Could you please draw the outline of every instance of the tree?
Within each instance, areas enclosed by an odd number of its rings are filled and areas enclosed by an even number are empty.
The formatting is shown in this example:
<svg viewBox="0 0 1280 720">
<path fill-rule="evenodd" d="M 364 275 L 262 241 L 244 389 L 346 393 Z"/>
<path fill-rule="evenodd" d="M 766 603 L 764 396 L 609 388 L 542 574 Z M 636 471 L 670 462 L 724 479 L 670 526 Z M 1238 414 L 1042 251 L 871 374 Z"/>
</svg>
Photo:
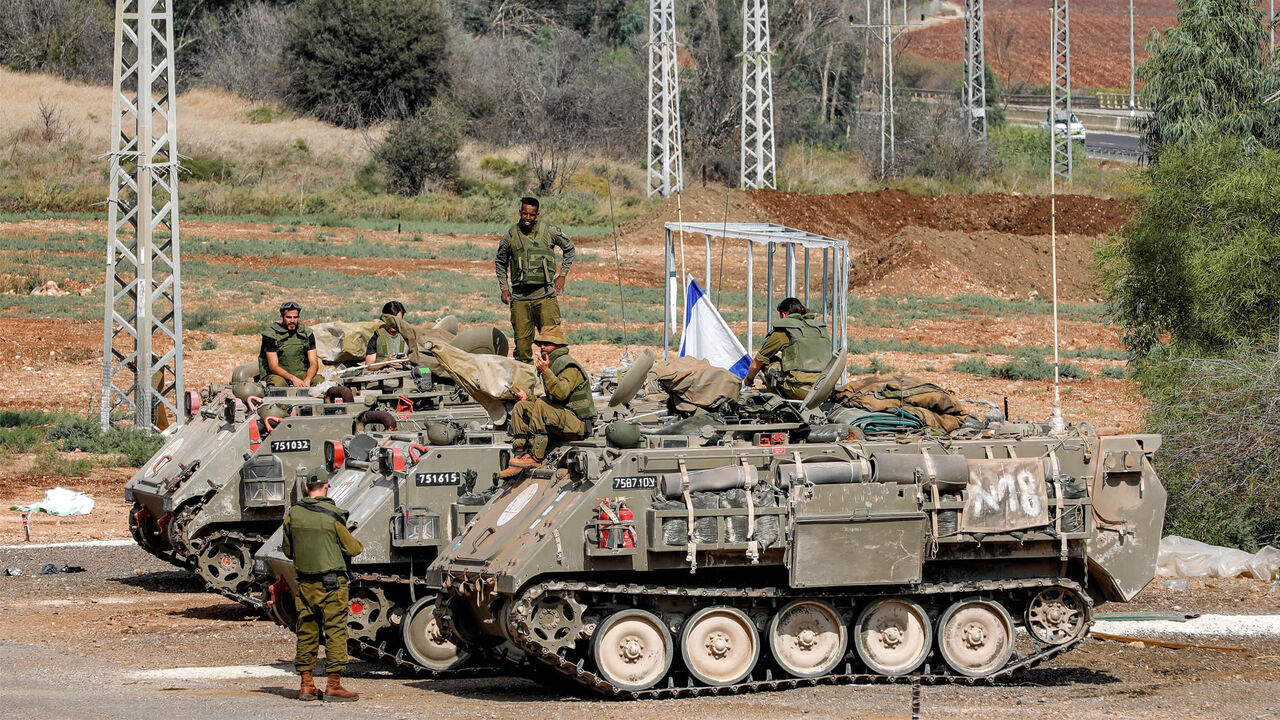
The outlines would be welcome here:
<svg viewBox="0 0 1280 720">
<path fill-rule="evenodd" d="M 292 68 L 288 84 L 291 103 L 298 109 L 347 127 L 360 127 L 385 119 L 407 118 L 428 105 L 447 80 L 446 22 L 435 0 L 403 0 L 395 3 L 378 0 L 305 0 L 297 5 L 285 49 L 286 63 Z"/>
<path fill-rule="evenodd" d="M 438 100 L 430 108 L 421 110 L 412 117 L 397 123 L 389 131 L 385 139 L 374 150 L 374 158 L 383 166 L 391 189 L 403 195 L 415 196 L 428 189 L 428 183 L 433 180 L 448 182 L 457 179 L 459 169 L 458 154 L 461 143 L 463 124 L 457 110 Z"/>
<path fill-rule="evenodd" d="M 1280 152 L 1260 147 L 1243 149 L 1238 139 L 1227 138 L 1167 148 L 1159 163 L 1145 173 L 1135 215 L 1117 235 L 1099 251 L 1111 312 L 1124 329 L 1124 339 L 1139 360 L 1163 349 L 1170 355 L 1219 356 L 1241 345 L 1274 344 L 1280 316 L 1280 204 L 1275 202 L 1275 188 L 1280 185 Z"/>
<path fill-rule="evenodd" d="M 1141 94 L 1152 115 L 1137 122 L 1151 159 L 1156 160 L 1167 150 L 1187 144 L 1194 139 L 1225 135 L 1274 148 L 1280 147 L 1280 111 L 1267 98 L 1280 89 L 1280 73 L 1274 60 L 1268 57 L 1267 25 L 1254 0 L 1179 0 L 1178 24 L 1161 37 L 1157 36 L 1148 45 L 1150 56 L 1139 69 L 1138 75 L 1145 83 Z"/>
</svg>

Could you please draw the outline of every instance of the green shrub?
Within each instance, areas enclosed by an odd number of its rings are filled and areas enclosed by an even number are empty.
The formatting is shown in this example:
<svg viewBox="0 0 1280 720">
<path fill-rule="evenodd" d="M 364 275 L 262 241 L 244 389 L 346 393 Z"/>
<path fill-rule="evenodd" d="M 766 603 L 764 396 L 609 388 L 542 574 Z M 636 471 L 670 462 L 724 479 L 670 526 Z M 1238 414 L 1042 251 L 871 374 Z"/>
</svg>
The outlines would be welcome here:
<svg viewBox="0 0 1280 720">
<path fill-rule="evenodd" d="M 214 340 L 210 338 L 203 341 L 200 346 L 200 350 L 206 351 L 210 350 L 214 350 L 218 348 L 218 343 Z"/>
<path fill-rule="evenodd" d="M 288 92 L 296 108 L 345 127 L 361 127 L 383 119 L 411 117 L 449 83 L 446 64 L 448 51 L 447 24 L 437 1 L 383 2 L 379 0 L 303 0 L 295 5 L 284 53 L 289 71 Z"/>
<path fill-rule="evenodd" d="M 272 107 L 267 105 L 258 105 L 246 112 L 246 117 L 251 124 L 265 124 L 270 123 L 279 118 L 284 114 Z"/>
<path fill-rule="evenodd" d="M 455 110 L 437 101 L 429 110 L 422 111 L 392 127 L 383 141 L 374 151 L 373 156 L 384 168 L 389 188 L 405 196 L 416 196 L 427 190 L 430 182 L 446 183 L 456 179 L 459 170 L 458 155 L 462 137 L 462 122 Z"/>
<path fill-rule="evenodd" d="M 1114 365 L 1105 367 L 1100 373 L 1103 378 L 1112 379 L 1124 379 L 1128 377 L 1128 370 L 1123 366 L 1116 366 Z"/>
<path fill-rule="evenodd" d="M 0 429 L 0 453 L 23 453 L 30 452 L 44 442 L 45 438 L 44 432 L 38 428 L 28 425 L 16 427 Z"/>
<path fill-rule="evenodd" d="M 1221 359 L 1181 359 L 1143 368 L 1140 376 L 1151 402 L 1147 416 L 1147 430 L 1164 435 L 1162 447 L 1154 456 L 1154 464 L 1169 492 L 1165 531 L 1214 544 L 1236 546 L 1253 552 L 1263 545 L 1280 543 L 1280 446 L 1274 429 L 1280 425 L 1280 408 L 1274 401 L 1280 394 L 1280 361 L 1274 353 L 1259 352 Z"/>
<path fill-rule="evenodd" d="M 47 448 L 36 460 L 31 469 L 29 474 L 36 475 L 47 475 L 71 478 L 78 478 L 87 477 L 94 465 L 92 459 L 88 458 L 67 459 L 51 448 Z"/>
<path fill-rule="evenodd" d="M 525 163 L 517 162 L 500 157 L 486 157 L 481 162 L 481 168 L 501 176 L 516 179 L 527 177 L 530 169 Z"/>
<path fill-rule="evenodd" d="M 0 412 L 0 427 L 7 428 L 15 428 L 48 424 L 54 420 L 54 415 L 46 412 L 33 410 L 23 410 L 17 411 L 5 410 Z"/>
<path fill-rule="evenodd" d="M 234 170 L 230 160 L 219 155 L 197 153 L 190 156 L 184 156 L 181 160 L 181 167 L 185 174 L 183 180 L 221 182 L 227 182 L 233 178 Z"/>
<path fill-rule="evenodd" d="M 218 320 L 223 316 L 223 312 L 211 307 L 203 307 L 193 310 L 184 309 L 182 316 L 184 330 L 210 331 L 216 330 L 218 326 Z"/>
<path fill-rule="evenodd" d="M 871 355 L 866 366 L 856 365 L 851 365 L 846 368 L 847 372 L 852 375 L 869 375 L 890 374 L 894 372 L 893 367 L 876 356 Z"/>
<path fill-rule="evenodd" d="M 139 467 L 163 445 L 163 438 L 158 435 L 147 435 L 131 427 L 111 426 L 105 434 L 101 431 L 97 421 L 84 416 L 66 415 L 58 419 L 48 433 L 49 439 L 58 441 L 61 449 L 65 451 L 80 451 L 101 454 L 122 454 L 130 466 Z"/>
<path fill-rule="evenodd" d="M 990 377 L 992 374 L 992 368 L 987 362 L 985 358 L 977 357 L 967 357 L 955 363 L 952 367 L 953 372 L 969 373 L 983 377 Z"/>
</svg>

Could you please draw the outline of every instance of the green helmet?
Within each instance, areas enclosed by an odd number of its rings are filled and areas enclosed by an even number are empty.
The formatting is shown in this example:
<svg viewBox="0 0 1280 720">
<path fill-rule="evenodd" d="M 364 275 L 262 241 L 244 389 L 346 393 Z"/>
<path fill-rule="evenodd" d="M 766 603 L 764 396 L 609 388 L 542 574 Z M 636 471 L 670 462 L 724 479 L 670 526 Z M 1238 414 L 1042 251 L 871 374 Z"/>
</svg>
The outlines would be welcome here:
<svg viewBox="0 0 1280 720">
<path fill-rule="evenodd" d="M 248 402 L 249 397 L 256 397 L 261 398 L 266 396 L 265 388 L 260 384 L 253 382 L 237 382 L 232 384 L 232 394 L 243 402 Z"/>
<path fill-rule="evenodd" d="M 461 434 L 458 427 L 454 425 L 446 423 L 433 421 L 426 422 L 426 430 L 427 440 L 433 445 L 441 446 L 444 445 L 451 445 L 457 441 Z"/>
<path fill-rule="evenodd" d="M 271 417 L 282 419 L 288 416 L 289 412 L 285 407 L 275 403 L 262 405 L 258 408 L 257 412 L 260 417 L 265 419 Z"/>
<path fill-rule="evenodd" d="M 607 426 L 605 434 L 606 440 L 612 445 L 619 448 L 634 448 L 640 445 L 642 437 L 640 425 L 624 420 L 615 420 Z"/>
</svg>

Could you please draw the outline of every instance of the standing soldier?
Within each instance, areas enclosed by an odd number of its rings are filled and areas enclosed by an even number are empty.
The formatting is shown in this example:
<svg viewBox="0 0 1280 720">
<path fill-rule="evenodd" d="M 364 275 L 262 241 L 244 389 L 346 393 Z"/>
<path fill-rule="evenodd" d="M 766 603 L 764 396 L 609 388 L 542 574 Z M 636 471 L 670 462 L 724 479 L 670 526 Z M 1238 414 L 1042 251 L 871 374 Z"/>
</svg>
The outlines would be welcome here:
<svg viewBox="0 0 1280 720">
<path fill-rule="evenodd" d="M 832 357 L 831 339 L 826 326 L 816 314 L 809 311 L 797 298 L 787 297 L 777 307 L 781 319 L 774 322 L 773 328 L 750 365 L 743 383 L 750 388 L 758 373 L 778 356 L 779 382 L 769 388 L 790 399 L 803 400 Z"/>
<path fill-rule="evenodd" d="M 280 321 L 272 324 L 262 336 L 259 363 L 258 379 L 268 385 L 279 387 L 307 387 L 317 385 L 322 382 L 315 338 L 310 329 L 300 323 L 301 306 L 297 302 L 287 301 L 280 306 Z"/>
<path fill-rule="evenodd" d="M 548 452 L 551 436 L 566 440 L 580 440 L 591 433 L 593 422 L 597 414 L 587 373 L 577 361 L 569 355 L 566 341 L 560 328 L 554 326 L 540 330 L 533 344 L 533 363 L 543 381 L 546 398 L 529 398 L 522 388 L 513 389 L 518 400 L 511 412 L 511 430 L 513 438 L 513 449 L 517 454 L 500 474 L 504 478 L 518 475 L 525 470 L 541 465 Z"/>
<path fill-rule="evenodd" d="M 502 302 L 509 305 L 515 341 L 515 360 L 530 362 L 532 341 L 536 331 L 561 324 L 561 315 L 557 295 L 563 292 L 566 279 L 573 262 L 575 251 L 572 241 L 556 227 L 538 222 L 539 201 L 532 197 L 523 197 L 518 220 L 501 238 L 495 258 L 495 269 L 500 285 Z M 560 273 L 557 277 L 554 248 L 557 244 L 562 250 Z"/>
<path fill-rule="evenodd" d="M 306 497 L 291 507 L 284 520 L 282 549 L 285 556 L 294 561 L 298 582 L 296 605 L 298 618 L 295 666 L 301 675 L 300 700 L 316 700 L 318 695 L 313 676 L 317 661 L 321 633 L 324 637 L 328 682 L 322 698 L 328 702 L 352 702 L 358 700 L 358 695 L 341 687 L 340 676 L 348 663 L 347 634 L 349 598 L 346 560 L 360 554 L 363 548 L 346 527 L 347 511 L 339 509 L 327 495 L 329 483 L 325 473 L 313 469 L 306 479 Z"/>
</svg>

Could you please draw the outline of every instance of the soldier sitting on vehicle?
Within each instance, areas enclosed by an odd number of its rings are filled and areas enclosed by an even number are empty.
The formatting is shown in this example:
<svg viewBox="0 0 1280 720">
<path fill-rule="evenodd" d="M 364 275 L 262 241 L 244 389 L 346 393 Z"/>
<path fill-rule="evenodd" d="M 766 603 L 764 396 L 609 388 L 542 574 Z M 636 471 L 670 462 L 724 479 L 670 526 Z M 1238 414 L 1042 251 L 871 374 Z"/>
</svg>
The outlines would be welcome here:
<svg viewBox="0 0 1280 720">
<path fill-rule="evenodd" d="M 396 358 L 407 357 L 409 350 L 408 344 L 395 326 L 384 325 L 371 336 L 366 348 L 365 364 L 370 364 Z M 401 302 L 392 300 L 383 305 L 380 315 L 392 315 L 399 318 L 404 318 L 407 309 Z"/>
<path fill-rule="evenodd" d="M 517 454 L 499 476 L 505 478 L 517 476 L 527 469 L 540 466 L 547 456 L 551 436 L 566 440 L 579 440 L 590 434 L 597 413 L 591 391 L 589 376 L 579 362 L 569 355 L 567 344 L 559 325 L 540 330 L 532 343 L 533 365 L 542 377 L 546 398 L 531 398 L 519 387 L 513 388 L 518 400 L 510 414 L 513 448 Z"/>
<path fill-rule="evenodd" d="M 323 383 L 315 338 L 310 329 L 300 324 L 301 307 L 297 302 L 289 301 L 280 306 L 280 321 L 272 324 L 262 336 L 257 380 L 268 385 L 278 387 L 308 387 Z"/>
<path fill-rule="evenodd" d="M 825 368 L 832 355 L 831 339 L 826 326 L 816 314 L 808 311 L 802 302 L 792 296 L 780 301 L 777 309 L 781 318 L 773 323 L 773 328 L 749 366 L 744 382 L 747 387 L 752 386 L 756 377 L 765 366 L 769 366 L 766 383 L 770 390 L 790 399 L 802 400 Z"/>
</svg>

